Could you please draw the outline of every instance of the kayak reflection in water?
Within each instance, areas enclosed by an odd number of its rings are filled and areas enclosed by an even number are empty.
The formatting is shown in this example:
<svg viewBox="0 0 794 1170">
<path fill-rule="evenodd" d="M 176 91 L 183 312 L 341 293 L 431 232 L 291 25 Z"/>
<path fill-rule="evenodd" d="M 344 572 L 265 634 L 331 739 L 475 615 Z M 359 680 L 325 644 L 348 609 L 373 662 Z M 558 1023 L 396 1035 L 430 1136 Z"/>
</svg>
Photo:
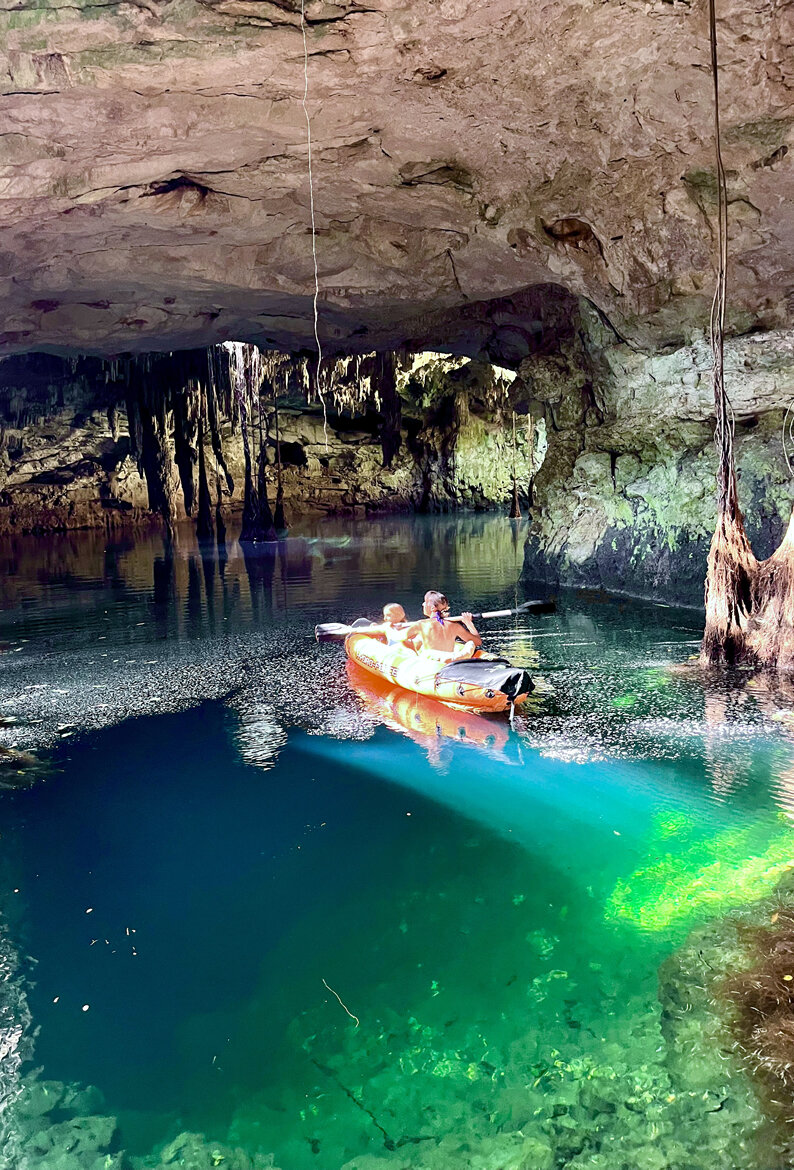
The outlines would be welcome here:
<svg viewBox="0 0 794 1170">
<path fill-rule="evenodd" d="M 425 595 L 423 603 L 424 621 L 414 623 L 408 630 L 404 638 L 404 644 L 431 659 L 447 662 L 471 658 L 482 645 L 482 639 L 474 624 L 471 612 L 463 612 L 460 619 L 453 620 L 449 618 L 450 605 L 445 595 L 435 590 L 428 590 Z M 459 638 L 464 645 L 458 645 Z"/>
<path fill-rule="evenodd" d="M 347 662 L 347 672 L 354 689 L 369 711 L 393 730 L 401 732 L 425 750 L 431 765 L 441 768 L 446 762 L 441 753 L 445 744 L 452 742 L 478 748 L 504 758 L 509 740 L 508 731 L 503 724 L 485 719 L 473 712 L 454 710 L 435 699 L 415 694 L 370 674 L 352 661 Z M 507 762 L 519 762 L 511 757 Z"/>
</svg>

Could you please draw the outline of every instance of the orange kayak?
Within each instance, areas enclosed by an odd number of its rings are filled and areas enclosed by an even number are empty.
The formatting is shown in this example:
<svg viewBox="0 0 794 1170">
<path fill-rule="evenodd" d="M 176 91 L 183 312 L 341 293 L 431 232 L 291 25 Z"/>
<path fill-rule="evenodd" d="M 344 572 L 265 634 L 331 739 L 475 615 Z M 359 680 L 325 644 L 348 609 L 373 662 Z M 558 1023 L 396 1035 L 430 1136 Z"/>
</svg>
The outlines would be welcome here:
<svg viewBox="0 0 794 1170">
<path fill-rule="evenodd" d="M 442 702 L 454 707 L 486 713 L 499 713 L 508 710 L 513 704 L 517 709 L 525 702 L 534 686 L 527 671 L 502 659 L 494 660 L 479 658 L 456 661 L 445 664 L 401 645 L 389 646 L 381 638 L 362 632 L 349 634 L 344 642 L 347 658 L 366 671 L 404 689 Z"/>
</svg>

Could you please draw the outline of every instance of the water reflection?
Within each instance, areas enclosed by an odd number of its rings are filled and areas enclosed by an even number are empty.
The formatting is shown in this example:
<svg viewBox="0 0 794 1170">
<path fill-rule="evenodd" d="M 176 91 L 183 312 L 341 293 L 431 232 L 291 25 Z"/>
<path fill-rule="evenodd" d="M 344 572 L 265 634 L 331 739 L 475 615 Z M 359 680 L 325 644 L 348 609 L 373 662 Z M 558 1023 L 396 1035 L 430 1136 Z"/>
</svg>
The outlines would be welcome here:
<svg viewBox="0 0 794 1170">
<path fill-rule="evenodd" d="M 672 1077 L 673 1013 L 660 1025 L 658 965 L 694 924 L 769 891 L 794 861 L 794 722 L 786 687 L 687 669 L 700 626 L 696 615 L 596 597 L 566 595 L 555 615 L 504 620 L 486 630 L 487 648 L 529 668 L 539 685 L 534 708 L 511 726 L 405 694 L 345 666 L 342 649 L 313 642 L 314 622 L 376 614 L 385 600 L 400 600 L 412 614 L 429 584 L 478 609 L 515 603 L 524 530 L 496 517 L 326 523 L 264 548 L 243 549 L 234 538 L 200 546 L 189 533 L 170 551 L 156 536 L 108 543 L 96 534 L 18 541 L 0 548 L 0 711 L 21 721 L 0 729 L 0 741 L 39 749 L 58 744 L 56 781 L 0 797 L 0 899 L 16 886 L 24 891 L 0 935 L 0 994 L 17 994 L 0 1016 L 9 1064 L 0 1059 L 0 1093 L 18 1089 L 21 1054 L 41 1026 L 36 1057 L 68 1079 L 101 1081 L 138 1153 L 169 1140 L 168 1159 L 210 1163 L 234 1162 L 227 1141 L 275 1161 L 289 1170 L 335 1169 L 354 1157 L 401 1166 L 516 1165 L 536 1155 L 538 1165 L 640 1164 L 653 1125 L 671 1164 L 718 1165 L 707 1127 L 724 1096 L 745 1104 L 720 1110 L 719 1120 L 744 1135 L 758 1122 L 738 1072 L 733 1082 L 695 1036 L 702 1088 L 682 1091 Z M 357 1030 L 323 986 L 324 978 L 362 1018 Z M 386 1119 L 390 1150 L 358 1103 L 366 1088 L 366 1107 Z M 20 978 L 21 937 L 38 963 Z"/>
<path fill-rule="evenodd" d="M 405 735 L 424 750 L 430 763 L 441 771 L 448 767 L 449 761 L 444 753 L 445 741 L 484 750 L 493 757 L 505 759 L 510 738 L 508 726 L 504 719 L 489 718 L 475 713 L 455 710 L 435 700 L 408 692 L 376 678 L 352 662 L 347 662 L 347 675 L 356 693 L 376 720 Z M 512 738 L 513 758 L 517 764 L 520 760 L 520 750 L 517 739 Z"/>
</svg>

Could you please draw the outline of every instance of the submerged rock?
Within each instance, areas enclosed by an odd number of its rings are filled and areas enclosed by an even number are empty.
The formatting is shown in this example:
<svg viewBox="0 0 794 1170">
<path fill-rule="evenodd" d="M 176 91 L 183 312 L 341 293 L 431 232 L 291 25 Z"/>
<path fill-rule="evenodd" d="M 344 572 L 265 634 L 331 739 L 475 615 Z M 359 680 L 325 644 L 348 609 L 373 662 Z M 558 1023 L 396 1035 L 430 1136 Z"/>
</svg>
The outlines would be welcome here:
<svg viewBox="0 0 794 1170">
<path fill-rule="evenodd" d="M 117 1136 L 117 1123 L 114 1117 L 92 1116 L 76 1117 L 44 1127 L 31 1134 L 24 1144 L 25 1155 L 32 1170 L 39 1165 L 66 1170 L 67 1166 L 91 1167 L 102 1156 L 110 1153 Z"/>
<path fill-rule="evenodd" d="M 181 1134 L 160 1151 L 159 1161 L 153 1170 L 233 1170 L 275 1170 L 272 1155 L 255 1154 L 250 1155 L 241 1149 L 210 1141 L 202 1134 L 186 1132 Z M 147 1167 L 153 1164 L 147 1161 Z"/>
</svg>

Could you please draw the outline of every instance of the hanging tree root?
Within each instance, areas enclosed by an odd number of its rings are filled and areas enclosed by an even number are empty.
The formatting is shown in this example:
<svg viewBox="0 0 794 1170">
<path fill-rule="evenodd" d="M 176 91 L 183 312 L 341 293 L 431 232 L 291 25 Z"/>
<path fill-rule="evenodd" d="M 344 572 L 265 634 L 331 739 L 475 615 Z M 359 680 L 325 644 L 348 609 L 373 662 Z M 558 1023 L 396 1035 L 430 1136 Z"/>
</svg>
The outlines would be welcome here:
<svg viewBox="0 0 794 1170">
<path fill-rule="evenodd" d="M 706 608 L 705 629 L 699 658 L 702 665 L 734 665 L 747 657 L 747 631 L 753 603 L 753 588 L 758 566 L 745 532 L 739 508 L 734 511 L 722 511 L 719 516 L 709 552 L 705 602 Z"/>
</svg>

